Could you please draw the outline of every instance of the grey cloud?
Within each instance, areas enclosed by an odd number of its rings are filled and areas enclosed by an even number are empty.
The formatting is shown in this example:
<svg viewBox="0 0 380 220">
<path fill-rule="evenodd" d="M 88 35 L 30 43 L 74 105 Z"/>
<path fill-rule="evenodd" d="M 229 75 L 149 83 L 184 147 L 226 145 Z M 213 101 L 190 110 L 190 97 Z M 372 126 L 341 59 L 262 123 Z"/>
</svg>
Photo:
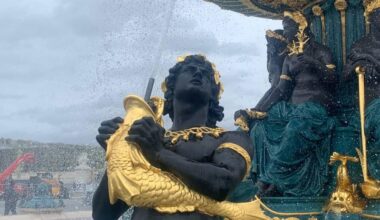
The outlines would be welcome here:
<svg viewBox="0 0 380 220">
<path fill-rule="evenodd" d="M 6 125 L 0 128 L 0 136 L 54 142 L 77 143 L 93 143 L 100 121 L 114 117 L 123 115 L 122 101 L 125 95 L 132 94 L 143 95 L 148 77 L 157 73 L 154 95 L 162 96 L 159 85 L 175 62 L 177 56 L 187 53 L 205 53 L 217 66 L 221 73 L 226 89 L 221 102 L 225 107 L 226 118 L 220 125 L 227 128 L 233 128 L 233 112 L 239 108 L 252 106 L 260 97 L 268 86 L 265 62 L 265 45 L 264 30 L 270 28 L 260 20 L 221 10 L 213 5 L 200 0 L 177 0 L 172 21 L 160 55 L 158 42 L 164 33 L 166 18 L 172 1 L 164 0 L 82 0 L 20 1 L 4 0 L 0 9 L 0 24 L 2 28 L 0 35 L 0 98 L 2 102 L 0 109 L 0 124 Z M 273 30 L 280 25 L 267 20 L 267 25 L 274 25 Z"/>
<path fill-rule="evenodd" d="M 26 97 L 24 95 L 16 94 L 8 94 L 0 93 L 0 100 L 5 99 L 22 99 Z"/>
<path fill-rule="evenodd" d="M 173 52 L 184 51 L 188 51 L 194 53 L 208 53 L 223 54 L 227 56 L 234 56 L 249 55 L 256 56 L 260 54 L 259 49 L 258 51 L 254 44 L 233 42 L 229 43 L 220 43 L 213 33 L 201 31 L 198 31 L 187 34 L 186 33 L 174 35 L 169 36 L 166 42 L 165 46 L 166 50 L 170 50 Z"/>
</svg>

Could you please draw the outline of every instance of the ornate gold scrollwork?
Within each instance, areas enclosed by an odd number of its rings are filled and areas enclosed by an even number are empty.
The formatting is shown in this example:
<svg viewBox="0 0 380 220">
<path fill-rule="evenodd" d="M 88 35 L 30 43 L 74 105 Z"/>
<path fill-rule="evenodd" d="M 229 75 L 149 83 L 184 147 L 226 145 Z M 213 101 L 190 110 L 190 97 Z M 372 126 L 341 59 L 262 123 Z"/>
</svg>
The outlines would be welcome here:
<svg viewBox="0 0 380 220">
<path fill-rule="evenodd" d="M 284 12 L 284 17 L 287 17 L 291 19 L 299 25 L 298 30 L 299 28 L 299 30 L 296 36 L 297 38 L 297 42 L 293 41 L 288 46 L 289 53 L 288 56 L 302 54 L 304 51 L 304 47 L 309 40 L 309 37 L 305 34 L 305 30 L 308 26 L 308 24 L 307 20 L 303 14 L 301 12 L 297 11 L 293 12 L 287 11 Z"/>
</svg>

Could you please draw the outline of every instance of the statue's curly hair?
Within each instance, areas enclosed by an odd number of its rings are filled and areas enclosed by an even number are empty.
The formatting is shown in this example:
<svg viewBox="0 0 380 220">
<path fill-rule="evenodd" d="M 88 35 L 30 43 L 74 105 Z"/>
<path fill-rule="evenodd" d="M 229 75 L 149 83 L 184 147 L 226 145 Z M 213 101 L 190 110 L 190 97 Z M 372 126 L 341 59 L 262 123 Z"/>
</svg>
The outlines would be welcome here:
<svg viewBox="0 0 380 220">
<path fill-rule="evenodd" d="M 165 100 L 164 115 L 169 114 L 169 116 L 173 121 L 174 115 L 173 105 L 174 93 L 174 89 L 176 80 L 181 71 L 182 67 L 188 64 L 193 63 L 204 66 L 208 70 L 214 75 L 214 71 L 211 64 L 204 56 L 200 55 L 189 55 L 182 61 L 176 63 L 169 71 L 169 75 L 165 78 L 166 90 L 164 94 Z M 211 98 L 209 104 L 208 118 L 207 119 L 206 126 L 211 127 L 216 127 L 216 123 L 222 120 L 224 116 L 223 112 L 224 108 L 221 106 L 219 104 L 218 96 L 221 89 L 221 85 L 216 83 L 214 77 L 212 77 L 211 86 Z"/>
</svg>

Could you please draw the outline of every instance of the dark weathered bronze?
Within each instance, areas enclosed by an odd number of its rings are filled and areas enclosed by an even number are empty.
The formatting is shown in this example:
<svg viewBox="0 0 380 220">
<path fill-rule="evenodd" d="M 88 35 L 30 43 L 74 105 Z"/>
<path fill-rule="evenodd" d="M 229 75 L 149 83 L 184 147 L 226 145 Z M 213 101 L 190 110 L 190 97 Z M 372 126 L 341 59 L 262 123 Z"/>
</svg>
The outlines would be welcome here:
<svg viewBox="0 0 380 220">
<path fill-rule="evenodd" d="M 277 196 L 281 195 L 292 196 L 314 196 L 323 194 L 324 186 L 327 182 L 328 161 L 331 135 L 334 122 L 328 115 L 328 111 L 334 109 L 335 105 L 333 98 L 337 77 L 331 52 L 328 48 L 314 41 L 312 33 L 306 23 L 306 18 L 299 14 L 295 14 L 293 18 L 286 16 L 283 20 L 283 34 L 289 44 L 285 57 L 280 55 L 270 63 L 271 59 L 268 60 L 268 71 L 274 71 L 279 80 L 275 80 L 271 88 L 251 111 L 267 112 L 267 118 L 260 120 L 253 120 L 251 127 L 251 135 L 257 154 L 254 160 L 254 169 L 258 178 L 259 196 Z M 238 116 L 243 111 L 238 111 L 234 116 Z M 302 49 L 294 47 L 302 45 Z M 301 29 L 300 24 L 307 28 Z"/>
<path fill-rule="evenodd" d="M 204 133 L 202 137 L 198 134 L 189 136 L 187 141 L 181 139 L 174 144 L 164 136 L 165 130 L 150 118 L 144 118 L 135 122 L 129 132 L 128 140 L 136 143 L 141 147 L 141 151 L 151 164 L 178 177 L 189 187 L 199 193 L 215 200 L 221 201 L 225 200 L 227 196 L 240 182 L 246 174 L 247 168 L 246 162 L 241 155 L 230 149 L 218 148 L 224 143 L 233 143 L 240 146 L 252 155 L 252 147 L 250 139 L 244 133 L 236 131 L 232 132 L 224 132 L 218 137 Z M 171 132 L 182 131 L 190 128 L 201 127 L 216 128 L 216 122 L 223 119 L 223 109 L 219 104 L 218 97 L 220 85 L 215 82 L 213 69 L 210 62 L 202 56 L 195 55 L 187 57 L 170 69 L 170 73 L 165 81 L 167 89 L 165 93 L 165 114 L 169 114 L 173 121 Z M 120 201 L 111 206 L 108 197 L 108 190 L 107 175 L 104 176 L 94 196 L 93 209 L 93 219 L 117 219 L 129 207 L 124 203 Z M 160 219 L 170 220 L 203 219 L 221 219 L 196 212 L 168 214 L 156 212 L 154 209 L 135 207 L 132 219 L 142 220 L 147 219 L 151 220 Z M 102 122 L 97 139 L 102 146 L 106 148 L 106 141 L 117 129 L 122 119 L 118 118 L 108 121 Z"/>
<path fill-rule="evenodd" d="M 355 68 L 358 66 L 364 67 L 365 71 L 366 87 L 366 103 L 371 103 L 375 99 L 380 98 L 380 9 L 376 9 L 369 17 L 369 21 L 371 25 L 371 32 L 361 39 L 354 43 L 348 58 L 348 61 L 344 69 L 343 73 L 346 80 L 351 80 L 356 77 Z"/>
<path fill-rule="evenodd" d="M 306 29 L 309 40 L 305 46 L 303 54 L 287 56 L 284 61 L 281 74 L 289 77 L 282 80 L 277 84 L 277 89 L 266 100 L 259 103 L 256 107 L 256 109 L 265 112 L 269 110 L 272 105 L 282 100 L 286 100 L 294 104 L 298 104 L 311 101 L 318 103 L 329 109 L 334 106 L 332 90 L 336 89 L 334 88 L 337 78 L 334 68 L 329 68 L 329 65 L 334 65 L 332 55 L 328 48 L 316 42 L 315 42 L 309 29 Z M 297 41 L 298 24 L 294 21 L 286 16 L 283 21 L 284 31 L 284 35 L 288 42 Z"/>
</svg>

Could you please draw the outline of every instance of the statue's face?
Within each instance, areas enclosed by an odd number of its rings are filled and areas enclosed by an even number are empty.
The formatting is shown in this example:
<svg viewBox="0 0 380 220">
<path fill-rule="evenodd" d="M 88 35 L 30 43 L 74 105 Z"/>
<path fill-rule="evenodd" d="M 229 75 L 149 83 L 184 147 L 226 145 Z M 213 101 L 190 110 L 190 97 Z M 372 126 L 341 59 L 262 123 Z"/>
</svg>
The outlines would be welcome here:
<svg viewBox="0 0 380 220">
<path fill-rule="evenodd" d="M 207 66 L 197 63 L 190 63 L 184 65 L 181 69 L 180 73 L 177 77 L 174 90 L 174 94 L 177 98 L 182 99 L 190 100 L 193 102 L 209 103 L 212 94 L 211 91 L 212 75 L 213 73 L 211 69 L 207 68 Z"/>
<path fill-rule="evenodd" d="M 378 9 L 377 9 L 371 13 L 370 18 L 370 23 L 374 25 L 373 26 L 377 29 L 380 30 L 380 8 Z"/>
<path fill-rule="evenodd" d="M 296 36 L 298 31 L 299 25 L 294 21 L 290 18 L 289 17 L 285 17 L 282 22 L 284 31 L 283 32 L 284 37 L 290 42 L 293 42 L 291 41 L 296 40 Z"/>
</svg>

